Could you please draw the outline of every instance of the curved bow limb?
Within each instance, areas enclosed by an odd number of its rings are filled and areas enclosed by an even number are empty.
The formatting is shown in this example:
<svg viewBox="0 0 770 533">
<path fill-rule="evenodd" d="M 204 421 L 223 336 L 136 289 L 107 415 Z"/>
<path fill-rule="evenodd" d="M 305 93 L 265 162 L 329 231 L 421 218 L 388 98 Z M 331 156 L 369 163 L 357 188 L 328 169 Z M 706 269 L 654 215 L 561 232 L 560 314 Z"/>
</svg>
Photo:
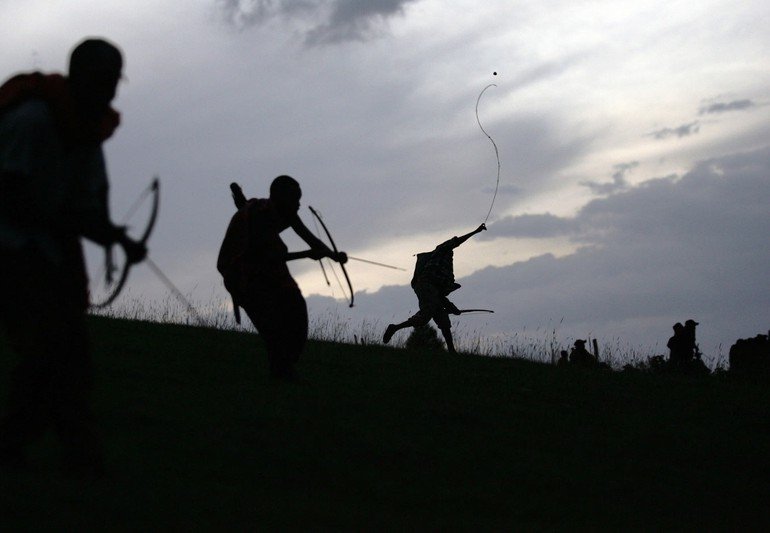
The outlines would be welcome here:
<svg viewBox="0 0 770 533">
<path fill-rule="evenodd" d="M 329 230 L 316 210 L 311 206 L 307 206 L 324 231 L 334 252 L 338 255 L 339 251 Z M 349 306 L 350 308 L 354 307 L 354 290 L 346 269 L 343 263 L 339 263 L 341 269 L 350 291 L 350 299 Z"/>
<path fill-rule="evenodd" d="M 153 203 L 148 221 L 145 228 L 140 238 L 137 242 L 142 245 L 145 246 L 154 228 L 156 222 L 159 209 L 159 202 L 160 186 L 159 179 L 156 175 L 150 186 L 150 190 L 153 195 Z M 103 301 L 95 304 L 91 304 L 91 309 L 102 309 L 110 305 L 117 298 L 121 291 L 127 280 L 130 269 L 133 264 L 127 258 L 121 272 L 120 278 L 111 294 Z"/>
</svg>

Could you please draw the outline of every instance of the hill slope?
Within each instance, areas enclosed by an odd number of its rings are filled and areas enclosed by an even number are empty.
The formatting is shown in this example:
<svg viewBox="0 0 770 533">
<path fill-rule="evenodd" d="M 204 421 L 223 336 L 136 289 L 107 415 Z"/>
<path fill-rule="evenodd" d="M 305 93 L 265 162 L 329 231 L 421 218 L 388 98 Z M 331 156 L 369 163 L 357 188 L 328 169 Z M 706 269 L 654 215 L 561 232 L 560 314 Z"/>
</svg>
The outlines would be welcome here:
<svg viewBox="0 0 770 533">
<path fill-rule="evenodd" d="M 110 477 L 90 485 L 65 478 L 57 471 L 56 442 L 52 435 L 34 448 L 35 471 L 29 475 L 4 476 L 0 483 L 3 522 L 8 528 L 135 529 L 148 526 L 180 529 L 313 528 L 382 529 L 558 528 L 735 528 L 741 525 L 770 525 L 766 499 L 770 485 L 770 399 L 766 387 L 717 378 L 691 379 L 630 373 L 572 371 L 518 360 L 416 353 L 386 348 L 311 342 L 298 367 L 302 377 L 296 384 L 269 380 L 264 353 L 255 335 L 93 317 L 92 326 L 97 377 L 95 406 L 104 434 Z M 0 394 L 4 402 L 12 360 L 2 343 Z"/>
</svg>

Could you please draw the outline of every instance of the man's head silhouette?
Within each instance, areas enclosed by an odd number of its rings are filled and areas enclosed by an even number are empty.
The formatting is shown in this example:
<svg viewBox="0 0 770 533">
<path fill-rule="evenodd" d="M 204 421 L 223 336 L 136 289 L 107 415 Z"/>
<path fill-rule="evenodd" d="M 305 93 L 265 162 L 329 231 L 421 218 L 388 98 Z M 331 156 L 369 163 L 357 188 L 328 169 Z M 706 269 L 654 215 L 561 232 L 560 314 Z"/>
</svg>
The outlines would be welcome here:
<svg viewBox="0 0 770 533">
<path fill-rule="evenodd" d="M 274 179 L 270 187 L 270 198 L 282 215 L 289 216 L 296 214 L 299 209 L 301 196 L 302 196 L 300 185 L 295 179 L 287 175 L 281 175 Z"/>
<path fill-rule="evenodd" d="M 98 116 L 106 110 L 115 96 L 118 82 L 120 80 L 123 64 L 122 54 L 116 46 L 102 39 L 96 38 L 87 38 L 74 48 L 70 56 L 69 67 L 69 77 L 72 94 L 78 106 L 79 111 L 85 116 L 94 117 Z"/>
</svg>

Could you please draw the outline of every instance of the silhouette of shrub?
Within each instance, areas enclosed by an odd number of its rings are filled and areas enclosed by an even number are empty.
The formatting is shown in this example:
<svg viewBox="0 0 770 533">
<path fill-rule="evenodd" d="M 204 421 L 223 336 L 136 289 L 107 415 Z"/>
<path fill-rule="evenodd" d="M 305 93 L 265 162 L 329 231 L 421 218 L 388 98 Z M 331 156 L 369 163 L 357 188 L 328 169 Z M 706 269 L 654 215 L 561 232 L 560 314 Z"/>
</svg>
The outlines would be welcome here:
<svg viewBox="0 0 770 533">
<path fill-rule="evenodd" d="M 672 366 L 671 362 L 666 359 L 664 355 L 654 355 L 644 360 L 631 364 L 624 365 L 623 370 L 627 372 L 644 372 L 652 374 L 675 374 L 695 376 L 703 376 L 710 375 L 711 372 L 701 359 L 697 358 L 687 362 L 678 366 Z"/>
<path fill-rule="evenodd" d="M 414 350 L 436 352 L 444 350 L 444 346 L 443 341 L 439 339 L 437 331 L 427 323 L 426 325 L 414 327 L 408 338 L 405 345 L 407 349 Z"/>
<path fill-rule="evenodd" d="M 760 334 L 753 338 L 745 339 L 738 339 L 730 349 L 729 356 L 730 373 L 734 375 L 751 376 L 757 377 L 758 376 L 765 377 L 770 375 L 770 343 L 768 335 Z"/>
<path fill-rule="evenodd" d="M 661 372 L 665 371 L 666 367 L 666 361 L 664 355 L 656 355 L 649 358 L 648 363 L 648 367 L 651 372 Z"/>
</svg>

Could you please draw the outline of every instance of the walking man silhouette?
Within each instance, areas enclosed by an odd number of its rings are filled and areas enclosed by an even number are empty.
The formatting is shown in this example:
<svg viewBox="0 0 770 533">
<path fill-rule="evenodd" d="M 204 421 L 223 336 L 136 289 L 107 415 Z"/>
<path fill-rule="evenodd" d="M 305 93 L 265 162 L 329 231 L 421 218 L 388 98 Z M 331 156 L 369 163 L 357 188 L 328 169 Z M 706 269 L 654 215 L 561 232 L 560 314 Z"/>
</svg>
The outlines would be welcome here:
<svg viewBox="0 0 770 533">
<path fill-rule="evenodd" d="M 236 183 L 231 186 L 238 211 L 232 218 L 218 257 L 217 268 L 224 278 L 225 286 L 232 296 L 237 319 L 239 319 L 238 306 L 244 309 L 265 343 L 268 355 L 270 373 L 274 377 L 291 380 L 296 377 L 295 365 L 304 349 L 308 332 L 308 319 L 306 303 L 299 288 L 289 272 L 287 262 L 303 258 L 319 259 L 327 257 L 344 264 L 348 256 L 343 252 L 335 253 L 314 235 L 304 224 L 298 215 L 302 193 L 299 183 L 290 176 L 283 175 L 272 180 L 269 199 L 252 199 L 247 201 Z M 311 248 L 301 252 L 289 252 L 279 233 L 291 227 Z"/>
<path fill-rule="evenodd" d="M 72 50 L 68 75 L 35 73 L 15 75 L 0 87 L 0 254 L 0 321 L 11 346 L 21 359 L 12 376 L 8 408 L 0 423 L 0 466 L 11 469 L 23 469 L 27 464 L 26 447 L 52 426 L 62 443 L 65 469 L 76 475 L 99 475 L 103 467 L 102 452 L 90 403 L 93 369 L 89 352 L 85 314 L 89 304 L 86 274 L 80 238 L 85 237 L 104 246 L 121 243 L 130 262 L 139 262 L 147 254 L 144 246 L 126 236 L 125 229 L 111 223 L 107 204 L 108 183 L 102 146 L 119 124 L 119 115 L 111 106 L 121 75 L 123 60 L 118 48 L 102 39 L 86 39 Z"/>
</svg>

